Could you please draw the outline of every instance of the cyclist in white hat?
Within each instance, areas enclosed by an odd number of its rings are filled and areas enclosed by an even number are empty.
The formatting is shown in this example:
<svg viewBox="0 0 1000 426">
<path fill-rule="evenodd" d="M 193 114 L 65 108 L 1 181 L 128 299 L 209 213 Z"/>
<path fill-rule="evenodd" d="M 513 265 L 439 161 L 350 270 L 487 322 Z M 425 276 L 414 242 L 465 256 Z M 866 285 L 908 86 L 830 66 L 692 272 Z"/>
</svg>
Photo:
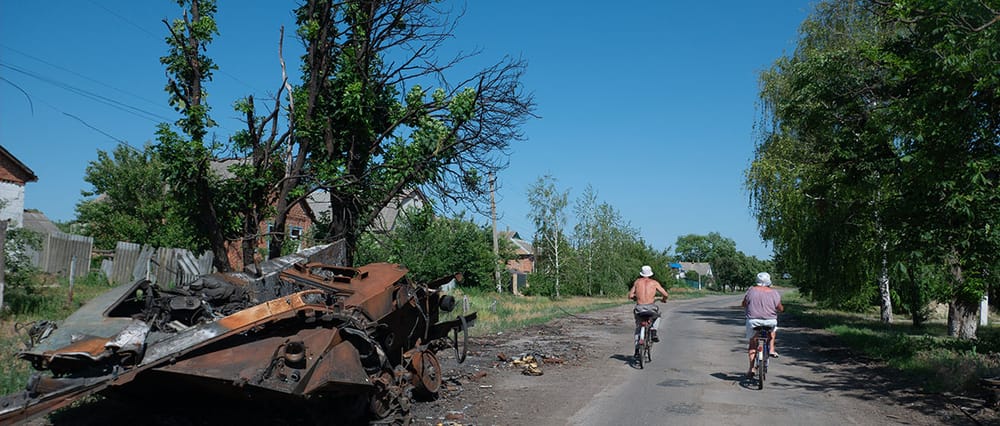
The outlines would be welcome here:
<svg viewBox="0 0 1000 426">
<path fill-rule="evenodd" d="M 754 376 L 754 361 L 756 354 L 755 334 L 753 328 L 759 326 L 768 326 L 773 327 L 771 334 L 770 356 L 777 358 L 778 354 L 775 349 L 775 340 L 777 325 L 777 314 L 785 310 L 781 302 L 781 296 L 779 292 L 771 288 L 771 278 L 768 272 L 759 272 L 756 277 L 756 285 L 748 289 L 741 305 L 745 308 L 746 324 L 746 337 L 750 340 L 748 350 L 750 365 L 747 376 Z"/>
<path fill-rule="evenodd" d="M 663 288 L 659 282 L 654 279 L 650 278 L 653 274 L 651 267 L 647 265 L 642 267 L 639 274 L 641 276 L 635 280 L 628 294 L 628 299 L 637 301 L 633 312 L 638 324 L 639 314 L 645 312 L 654 312 L 656 315 L 656 319 L 651 327 L 651 337 L 654 342 L 659 341 L 657 334 L 657 329 L 660 321 L 659 314 L 659 309 L 655 302 L 657 293 L 662 293 L 661 302 L 665 303 L 668 297 L 667 291 Z"/>
</svg>

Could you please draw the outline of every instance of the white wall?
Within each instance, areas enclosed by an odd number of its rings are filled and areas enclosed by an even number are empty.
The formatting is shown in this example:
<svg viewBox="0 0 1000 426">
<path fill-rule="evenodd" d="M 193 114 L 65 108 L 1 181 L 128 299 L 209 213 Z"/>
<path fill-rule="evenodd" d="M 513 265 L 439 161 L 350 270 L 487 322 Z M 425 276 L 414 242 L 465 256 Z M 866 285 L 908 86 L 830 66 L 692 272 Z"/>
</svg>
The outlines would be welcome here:
<svg viewBox="0 0 1000 426">
<path fill-rule="evenodd" d="M 20 227 L 23 223 L 24 201 L 24 186 L 6 182 L 0 182 L 0 198 L 6 205 L 0 208 L 0 220 L 11 219 L 10 227 Z"/>
</svg>

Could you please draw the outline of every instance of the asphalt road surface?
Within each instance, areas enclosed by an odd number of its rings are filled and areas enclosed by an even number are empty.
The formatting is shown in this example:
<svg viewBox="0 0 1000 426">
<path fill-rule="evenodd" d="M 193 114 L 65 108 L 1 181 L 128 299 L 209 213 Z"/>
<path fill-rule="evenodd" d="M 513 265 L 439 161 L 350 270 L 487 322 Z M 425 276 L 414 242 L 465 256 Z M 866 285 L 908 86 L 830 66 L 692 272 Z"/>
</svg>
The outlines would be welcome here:
<svg viewBox="0 0 1000 426">
<path fill-rule="evenodd" d="M 438 401 L 416 405 L 413 416 L 416 424 L 489 425 L 891 425 L 990 424 L 996 412 L 967 409 L 963 412 L 962 401 L 920 392 L 915 385 L 900 382 L 889 370 L 850 351 L 825 332 L 798 326 L 792 318 L 779 317 L 777 344 L 779 359 L 772 359 L 764 390 L 758 390 L 755 382 L 744 377 L 748 366 L 741 294 L 668 302 L 664 308 L 659 342 L 653 348 L 653 360 L 640 370 L 633 362 L 631 306 L 624 306 L 560 319 L 547 324 L 476 340 L 469 362 L 460 366 L 444 354 L 441 364 L 450 379 Z M 542 365 L 542 376 L 524 375 L 517 365 L 499 360 L 516 358 L 523 353 L 554 357 L 560 361 Z"/>
</svg>

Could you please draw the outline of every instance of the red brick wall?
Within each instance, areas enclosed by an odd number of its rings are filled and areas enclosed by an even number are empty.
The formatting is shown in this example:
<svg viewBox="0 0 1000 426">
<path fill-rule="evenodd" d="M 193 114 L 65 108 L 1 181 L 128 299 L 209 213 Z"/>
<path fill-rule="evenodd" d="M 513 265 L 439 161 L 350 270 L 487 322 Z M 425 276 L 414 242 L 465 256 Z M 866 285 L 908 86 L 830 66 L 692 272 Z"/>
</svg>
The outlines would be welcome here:
<svg viewBox="0 0 1000 426">
<path fill-rule="evenodd" d="M 289 230 L 293 226 L 302 228 L 303 237 L 312 228 L 312 223 L 301 204 L 296 204 L 290 211 L 286 219 L 286 226 Z M 244 266 L 242 260 L 242 249 L 240 241 L 227 242 L 227 256 L 231 265 L 234 270 L 242 270 Z M 269 224 L 273 222 L 271 220 L 260 223 L 259 230 L 262 235 L 267 233 Z M 267 240 L 261 240 L 258 245 L 258 249 L 267 248 Z M 255 254 L 258 261 L 262 261 L 259 255 Z"/>
</svg>

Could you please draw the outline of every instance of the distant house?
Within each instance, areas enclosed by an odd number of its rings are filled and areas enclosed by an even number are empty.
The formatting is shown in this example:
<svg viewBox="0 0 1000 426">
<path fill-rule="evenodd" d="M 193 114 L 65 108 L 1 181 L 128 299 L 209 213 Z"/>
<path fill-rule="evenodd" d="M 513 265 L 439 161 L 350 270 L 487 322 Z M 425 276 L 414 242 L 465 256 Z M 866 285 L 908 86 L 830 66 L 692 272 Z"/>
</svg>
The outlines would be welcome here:
<svg viewBox="0 0 1000 426">
<path fill-rule="evenodd" d="M 53 234 L 61 232 L 57 226 L 43 213 L 35 210 L 24 211 L 23 222 L 24 228 L 32 230 L 42 234 Z"/>
<path fill-rule="evenodd" d="M 313 219 L 314 215 L 309 210 L 308 202 L 300 202 L 292 207 L 286 218 L 286 234 L 290 240 L 298 241 L 301 246 L 302 237 L 310 231 L 314 223 Z M 236 176 L 228 169 L 232 166 L 245 163 L 247 159 L 237 158 L 212 161 L 209 166 L 215 174 L 223 179 L 230 179 Z M 242 246 L 240 241 L 231 241 L 226 244 L 229 263 L 236 270 L 243 270 Z M 273 220 L 267 220 L 259 223 L 259 232 L 265 234 L 273 231 Z M 262 241 L 257 248 L 266 259 L 267 243 Z"/>
<path fill-rule="evenodd" d="M 517 289 L 526 287 L 528 284 L 526 276 L 534 271 L 534 264 L 535 260 L 534 249 L 531 243 L 522 239 L 517 232 L 507 230 L 498 232 L 498 238 L 506 239 L 514 245 L 516 258 L 508 261 L 506 267 L 507 271 L 512 275 L 512 291 L 517 291 Z"/>
<path fill-rule="evenodd" d="M 21 227 L 24 221 L 25 189 L 26 183 L 38 181 L 38 179 L 34 172 L 0 145 L 0 205 L 0 220 L 11 220 L 10 227 Z"/>
<path fill-rule="evenodd" d="M 715 278 L 710 263 L 704 262 L 678 262 L 680 268 L 677 273 L 676 277 L 680 279 L 684 279 L 686 272 L 693 271 L 698 273 L 699 281 L 706 280 L 711 280 Z"/>
<path fill-rule="evenodd" d="M 400 214 L 411 209 L 419 209 L 428 204 L 428 200 L 421 190 L 415 188 L 413 189 L 405 190 L 394 198 L 389 204 L 382 209 L 369 230 L 379 233 L 386 233 L 395 230 Z M 329 221 L 330 211 L 330 194 L 325 191 L 316 191 L 307 197 L 307 204 L 314 220 Z"/>
<path fill-rule="evenodd" d="M 286 234 L 290 240 L 299 241 L 302 250 L 303 237 L 309 233 L 317 222 L 330 220 L 330 194 L 322 190 L 316 190 L 303 201 L 292 207 L 286 219 Z M 388 205 L 383 208 L 370 229 L 374 232 L 390 232 L 396 228 L 398 219 L 401 213 L 412 208 L 420 208 L 429 202 L 419 189 L 405 190 Z M 211 163 L 211 168 L 215 174 L 224 179 L 234 178 L 234 174 L 228 170 L 233 165 L 246 163 L 246 159 L 235 158 L 215 161 Z M 231 265 L 237 270 L 242 269 L 242 248 L 239 241 L 234 241 L 227 244 L 227 253 Z M 268 233 L 272 231 L 273 221 L 265 221 L 260 224 L 260 233 Z M 259 249 L 265 257 L 267 246 L 262 242 Z"/>
</svg>

